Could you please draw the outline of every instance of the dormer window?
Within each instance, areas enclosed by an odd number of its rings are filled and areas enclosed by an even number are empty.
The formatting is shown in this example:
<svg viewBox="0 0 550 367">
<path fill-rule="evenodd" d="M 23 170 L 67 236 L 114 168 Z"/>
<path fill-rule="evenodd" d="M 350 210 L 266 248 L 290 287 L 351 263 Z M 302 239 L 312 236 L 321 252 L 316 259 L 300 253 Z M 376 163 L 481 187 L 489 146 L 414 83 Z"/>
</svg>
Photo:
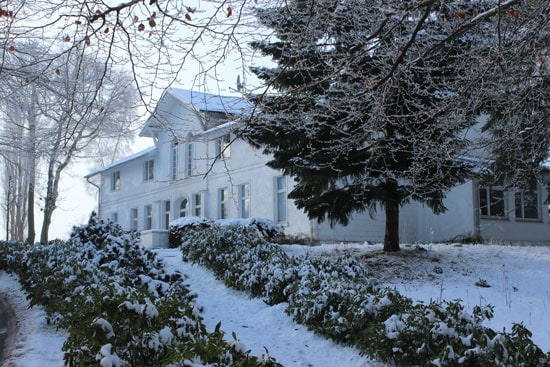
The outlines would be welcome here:
<svg viewBox="0 0 550 367">
<path fill-rule="evenodd" d="M 111 180 L 111 191 L 119 191 L 121 187 L 121 182 L 120 171 L 118 170 L 113 172 L 112 171 Z"/>
<path fill-rule="evenodd" d="M 217 139 L 216 146 L 216 155 L 217 157 L 228 158 L 230 157 L 230 148 L 231 138 L 230 134 L 226 134 Z"/>
<path fill-rule="evenodd" d="M 144 168 L 144 181 L 152 181 L 154 178 L 154 160 L 152 159 L 150 160 L 145 161 Z"/>
</svg>

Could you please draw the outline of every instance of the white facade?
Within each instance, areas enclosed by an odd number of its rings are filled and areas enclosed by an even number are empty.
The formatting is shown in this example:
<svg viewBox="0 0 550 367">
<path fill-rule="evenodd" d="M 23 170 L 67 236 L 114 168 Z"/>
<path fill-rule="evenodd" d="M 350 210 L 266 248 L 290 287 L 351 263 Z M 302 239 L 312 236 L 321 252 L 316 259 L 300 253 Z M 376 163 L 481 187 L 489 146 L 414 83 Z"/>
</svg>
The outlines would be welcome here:
<svg viewBox="0 0 550 367">
<path fill-rule="evenodd" d="M 285 196 L 292 189 L 293 179 L 265 166 L 269 158 L 243 141 L 236 138 L 231 132 L 235 125 L 230 119 L 248 107 L 238 99 L 209 95 L 172 88 L 165 92 L 154 112 L 147 121 L 140 135 L 152 138 L 154 146 L 89 174 L 85 177 L 99 188 L 99 204 L 98 213 L 101 218 L 112 219 L 124 227 L 139 230 L 144 246 L 163 247 L 168 243 L 168 224 L 181 216 L 201 216 L 213 219 L 259 217 L 269 218 L 283 225 L 286 233 L 323 241 L 382 241 L 384 236 L 384 213 L 380 211 L 374 219 L 367 214 L 355 214 L 349 226 L 330 228 L 329 224 L 312 221 Z M 519 221 L 512 215 L 493 217 L 482 214 L 479 208 L 478 186 L 470 181 L 450 192 L 446 201 L 447 213 L 437 216 L 433 215 L 430 209 L 415 202 L 402 207 L 400 218 L 400 237 L 402 242 L 425 242 L 450 240 L 462 236 L 542 242 L 550 241 L 550 227 L 547 210 L 539 210 L 540 218 Z M 539 204 L 542 209 L 542 192 L 539 191 Z M 505 208 L 515 208 L 512 201 Z"/>
</svg>

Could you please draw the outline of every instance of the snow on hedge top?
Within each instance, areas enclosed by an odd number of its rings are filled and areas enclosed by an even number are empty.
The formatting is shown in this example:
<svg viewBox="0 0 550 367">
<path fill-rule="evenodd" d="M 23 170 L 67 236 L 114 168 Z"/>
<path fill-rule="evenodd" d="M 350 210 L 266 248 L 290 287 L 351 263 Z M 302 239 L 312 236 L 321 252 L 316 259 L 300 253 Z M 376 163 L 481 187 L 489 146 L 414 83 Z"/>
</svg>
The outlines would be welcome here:
<svg viewBox="0 0 550 367">
<path fill-rule="evenodd" d="M 188 217 L 184 217 L 178 218 L 171 222 L 169 223 L 170 227 L 174 227 L 193 226 L 203 224 L 207 224 L 207 225 L 213 222 L 212 220 L 203 217 L 189 216 Z"/>
<path fill-rule="evenodd" d="M 214 223 L 223 226 L 235 226 L 244 227 L 253 226 L 258 228 L 263 232 L 274 234 L 281 234 L 284 232 L 283 228 L 272 220 L 265 218 L 257 217 L 211 220 L 207 218 L 201 217 L 190 216 L 176 219 L 170 223 L 171 227 L 197 226 L 202 225 L 207 226 Z"/>
</svg>

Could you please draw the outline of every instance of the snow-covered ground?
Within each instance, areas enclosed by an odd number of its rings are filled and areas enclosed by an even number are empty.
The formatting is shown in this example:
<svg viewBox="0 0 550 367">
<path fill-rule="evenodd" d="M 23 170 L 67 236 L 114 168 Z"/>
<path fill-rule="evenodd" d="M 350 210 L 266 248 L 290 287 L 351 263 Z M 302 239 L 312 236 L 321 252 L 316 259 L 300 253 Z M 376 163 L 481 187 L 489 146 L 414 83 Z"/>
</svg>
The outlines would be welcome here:
<svg viewBox="0 0 550 367">
<path fill-rule="evenodd" d="M 381 245 L 345 244 L 335 244 L 311 247 L 297 246 L 284 246 L 288 253 L 335 253 L 348 251 L 363 259 L 373 274 L 385 284 L 396 287 L 406 295 L 418 301 L 462 299 L 465 306 L 470 309 L 479 304 L 492 304 L 495 308 L 495 316 L 489 325 L 495 329 L 510 328 L 513 322 L 523 322 L 533 333 L 533 340 L 545 351 L 550 351 L 550 246 L 444 245 L 403 246 L 403 251 L 396 254 L 383 254 Z M 335 344 L 310 332 L 303 326 L 295 324 L 284 312 L 285 305 L 269 306 L 257 299 L 250 299 L 243 293 L 228 289 L 207 270 L 181 261 L 179 250 L 156 250 L 168 267 L 179 270 L 188 275 L 190 288 L 198 294 L 198 301 L 204 308 L 204 323 L 211 329 L 220 321 L 229 339 L 234 331 L 242 343 L 255 354 L 265 354 L 265 349 L 285 366 L 380 366 L 357 354 L 354 349 Z M 46 323 L 43 311 L 39 307 L 28 308 L 28 303 L 16 279 L 2 272 L 0 278 L 0 292 L 6 294 L 18 317 L 16 339 L 11 347 L 10 357 L 3 364 L 8 367 L 56 367 L 64 365 L 61 348 L 66 335 Z"/>
<path fill-rule="evenodd" d="M 59 331 L 53 326 L 47 324 L 45 311 L 40 307 L 35 307 L 29 308 L 29 303 L 26 298 L 26 294 L 22 289 L 15 276 L 9 275 L 4 272 L 0 272 L 0 291 L 6 298 L 16 315 L 15 336 L 11 344 L 7 346 L 7 357 L 2 365 L 3 367 L 63 367 L 63 357 L 62 346 L 66 338 L 66 333 Z"/>
</svg>

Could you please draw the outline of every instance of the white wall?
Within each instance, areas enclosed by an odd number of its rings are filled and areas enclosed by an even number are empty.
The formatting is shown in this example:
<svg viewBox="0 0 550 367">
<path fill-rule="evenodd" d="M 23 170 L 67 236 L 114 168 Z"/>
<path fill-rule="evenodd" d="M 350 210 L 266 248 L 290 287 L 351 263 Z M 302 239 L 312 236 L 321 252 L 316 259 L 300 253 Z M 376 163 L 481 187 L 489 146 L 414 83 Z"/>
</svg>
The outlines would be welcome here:
<svg viewBox="0 0 550 367">
<path fill-rule="evenodd" d="M 456 187 L 448 193 L 443 203 L 447 209 L 444 213 L 437 215 L 433 214 L 430 208 L 421 204 L 417 204 L 415 216 L 417 229 L 416 241 L 423 242 L 439 242 L 459 239 L 461 237 L 473 237 L 475 234 L 475 223 L 474 218 L 475 212 L 473 183 L 470 181 Z"/>
<path fill-rule="evenodd" d="M 548 206 L 545 202 L 547 196 L 547 192 L 541 188 L 539 188 L 538 204 L 541 210 L 539 220 L 523 220 L 515 217 L 515 197 L 513 192 L 505 192 L 505 198 L 506 218 L 496 218 L 480 217 L 479 224 L 479 232 L 482 239 L 486 242 L 507 242 L 546 243 L 550 243 L 550 222 Z"/>
<path fill-rule="evenodd" d="M 178 171 L 180 175 L 178 180 L 170 180 L 170 148 L 172 140 L 161 134 L 159 138 L 159 150 L 124 163 L 107 171 L 102 174 L 102 203 L 99 216 L 110 219 L 112 212 L 117 212 L 119 223 L 125 227 L 130 228 L 130 208 L 137 208 L 139 215 L 138 229 L 143 231 L 145 222 L 144 206 L 149 204 L 153 205 L 153 229 L 164 229 L 164 201 L 171 201 L 172 220 L 179 216 L 179 204 L 184 197 L 190 202 L 188 215 L 192 215 L 192 204 L 193 194 L 201 193 L 203 198 L 202 207 L 204 216 L 214 219 L 219 219 L 219 203 L 218 194 L 220 188 L 227 188 L 229 192 L 229 218 L 236 218 L 240 217 L 238 187 L 246 182 L 250 189 L 250 216 L 274 219 L 276 215 L 275 190 L 275 178 L 281 174 L 265 166 L 267 158 L 244 142 L 237 139 L 231 146 L 231 157 L 214 162 L 216 144 L 215 140 L 204 142 L 193 142 L 194 164 L 193 176 L 184 178 L 185 153 L 180 155 Z M 288 233 L 311 235 L 311 223 L 303 213 L 297 209 L 292 201 L 287 201 L 287 221 L 281 224 L 286 228 Z M 149 159 L 155 159 L 155 181 L 146 183 L 143 178 L 144 162 Z M 121 171 L 121 190 L 111 192 L 111 182 L 112 172 L 117 170 Z M 286 177 L 287 193 L 292 189 L 292 179 Z M 182 154 L 185 150 L 186 142 L 181 142 L 180 146 Z"/>
<path fill-rule="evenodd" d="M 400 208 L 400 226 L 399 235 L 401 243 L 431 242 L 446 241 L 462 235 L 469 236 L 474 235 L 473 198 L 472 193 L 473 187 L 471 182 L 457 187 L 448 194 L 444 202 L 449 211 L 437 216 L 426 206 L 416 202 L 409 203 Z M 336 226 L 332 229 L 328 223 L 323 223 L 316 225 L 319 240 L 328 241 L 356 241 L 383 242 L 385 233 L 385 211 L 380 207 L 372 218 L 366 213 L 357 213 L 353 215 L 353 221 L 346 227 Z"/>
<path fill-rule="evenodd" d="M 219 219 L 219 188 L 228 188 L 228 218 L 240 218 L 238 188 L 240 184 L 247 183 L 250 189 L 250 216 L 268 218 L 274 220 L 276 216 L 275 179 L 282 174 L 264 165 L 270 159 L 240 140 L 235 140 L 231 146 L 231 158 L 214 161 L 216 154 L 216 138 L 225 132 L 214 130 L 204 132 L 196 111 L 187 104 L 170 95 L 162 101 L 155 114 L 159 119 L 151 117 L 143 131 L 145 136 L 156 137 L 157 149 L 107 170 L 101 174 L 102 180 L 100 216 L 109 219 L 114 212 L 118 213 L 118 221 L 122 226 L 130 228 L 130 208 L 137 208 L 139 215 L 138 231 L 145 229 L 144 206 L 153 205 L 153 229 L 165 229 L 164 201 L 171 201 L 171 221 L 179 216 L 179 204 L 184 197 L 189 201 L 188 216 L 193 214 L 193 194 L 202 193 L 202 215 L 214 219 Z M 479 219 L 476 187 L 471 181 L 455 188 L 448 193 L 445 203 L 448 211 L 440 215 L 434 215 L 429 208 L 414 201 L 400 209 L 400 239 L 403 243 L 448 241 L 461 236 L 475 236 L 478 222 L 481 236 L 486 239 L 497 238 L 517 241 L 522 240 L 550 241 L 550 227 L 547 210 L 543 214 L 542 223 L 518 222 L 512 217 L 506 220 Z M 309 220 L 306 214 L 296 208 L 292 201 L 286 200 L 287 220 L 282 224 L 288 234 L 310 236 L 322 241 L 360 241 L 383 242 L 385 226 L 385 214 L 381 208 L 372 219 L 367 213 L 355 213 L 349 226 L 343 227 L 338 225 L 333 228 L 327 223 L 317 223 Z M 171 149 L 175 137 L 178 141 L 178 179 L 173 181 L 171 175 Z M 144 182 L 144 162 L 149 159 L 155 159 L 155 179 L 151 182 Z M 186 178 L 186 145 L 193 144 L 193 175 Z M 111 173 L 116 170 L 121 170 L 121 190 L 111 191 Z M 286 177 L 286 193 L 292 191 L 293 179 Z M 152 241 L 157 241 L 161 232 L 152 231 L 152 236 L 144 235 Z M 189 132 L 200 133 L 193 137 Z"/>
</svg>

